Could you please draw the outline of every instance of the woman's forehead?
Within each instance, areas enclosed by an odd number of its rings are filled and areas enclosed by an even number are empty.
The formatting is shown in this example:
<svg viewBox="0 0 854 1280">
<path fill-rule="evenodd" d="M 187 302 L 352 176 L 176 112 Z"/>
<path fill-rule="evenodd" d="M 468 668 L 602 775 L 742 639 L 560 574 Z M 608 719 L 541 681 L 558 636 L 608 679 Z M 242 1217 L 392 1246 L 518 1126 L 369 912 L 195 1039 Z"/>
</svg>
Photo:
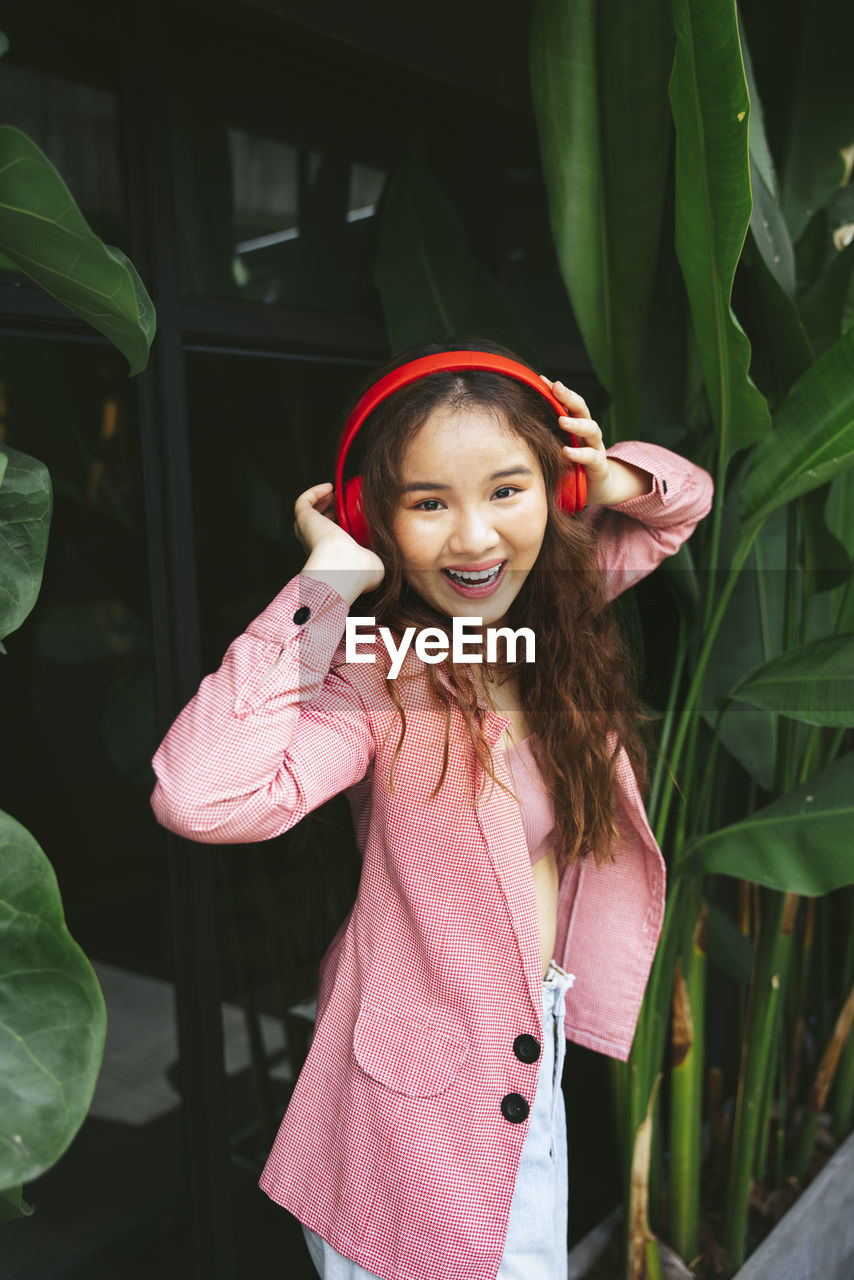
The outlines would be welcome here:
<svg viewBox="0 0 854 1280">
<path fill-rule="evenodd" d="M 523 455 L 528 463 L 534 457 L 525 439 L 512 426 L 501 410 L 478 406 L 468 407 L 443 406 L 434 410 L 405 448 L 402 459 L 402 468 L 404 473 L 421 466 L 426 459 L 453 468 L 463 459 L 488 461 L 491 456 L 505 458 L 511 454 Z"/>
</svg>

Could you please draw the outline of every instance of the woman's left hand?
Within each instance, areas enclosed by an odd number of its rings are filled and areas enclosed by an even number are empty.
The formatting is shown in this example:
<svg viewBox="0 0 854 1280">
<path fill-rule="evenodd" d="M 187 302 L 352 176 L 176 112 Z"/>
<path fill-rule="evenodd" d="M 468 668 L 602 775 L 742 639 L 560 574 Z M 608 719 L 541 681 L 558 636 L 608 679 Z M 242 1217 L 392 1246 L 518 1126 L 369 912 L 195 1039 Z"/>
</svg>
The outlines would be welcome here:
<svg viewBox="0 0 854 1280">
<path fill-rule="evenodd" d="M 584 467 L 587 481 L 587 505 L 608 505 L 611 487 L 611 463 L 607 457 L 600 427 L 592 420 L 588 406 L 582 397 L 558 381 L 553 382 L 541 374 L 542 379 L 568 412 L 558 419 L 559 425 L 567 434 L 575 435 L 580 441 L 579 447 L 565 446 L 564 451 L 568 459 Z"/>
</svg>

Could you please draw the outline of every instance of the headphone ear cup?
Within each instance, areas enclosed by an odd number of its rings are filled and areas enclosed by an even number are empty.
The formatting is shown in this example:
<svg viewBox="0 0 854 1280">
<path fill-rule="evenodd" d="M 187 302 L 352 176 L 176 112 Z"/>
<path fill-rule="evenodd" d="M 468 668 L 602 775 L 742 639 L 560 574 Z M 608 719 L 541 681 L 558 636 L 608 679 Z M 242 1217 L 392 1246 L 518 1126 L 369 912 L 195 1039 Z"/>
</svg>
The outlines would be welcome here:
<svg viewBox="0 0 854 1280">
<path fill-rule="evenodd" d="M 346 521 L 349 527 L 347 531 L 361 546 L 370 549 L 372 545 L 371 532 L 364 514 L 362 503 L 362 476 L 356 475 L 347 480 L 344 487 L 344 505 Z"/>
<path fill-rule="evenodd" d="M 578 512 L 585 506 L 587 492 L 586 475 L 584 467 L 574 463 L 570 463 L 560 487 L 558 500 L 561 508 L 571 514 Z M 578 442 L 575 437 L 571 437 L 573 447 L 578 447 Z"/>
</svg>

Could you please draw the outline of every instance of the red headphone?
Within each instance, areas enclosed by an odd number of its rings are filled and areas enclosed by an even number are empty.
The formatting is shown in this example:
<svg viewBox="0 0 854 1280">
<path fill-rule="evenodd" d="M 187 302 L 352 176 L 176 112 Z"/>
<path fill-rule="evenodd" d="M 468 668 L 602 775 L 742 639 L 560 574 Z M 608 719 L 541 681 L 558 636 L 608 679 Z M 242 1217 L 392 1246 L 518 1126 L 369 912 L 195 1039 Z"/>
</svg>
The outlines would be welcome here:
<svg viewBox="0 0 854 1280">
<path fill-rule="evenodd" d="M 384 376 L 363 395 L 350 413 L 339 442 L 335 462 L 336 515 L 339 523 L 361 546 L 372 546 L 370 530 L 364 514 L 361 497 L 362 476 L 353 476 L 344 485 L 343 478 L 347 454 L 358 432 L 373 410 L 394 392 L 429 374 L 441 371 L 480 370 L 500 373 L 526 384 L 541 394 L 559 416 L 567 416 L 566 409 L 545 384 L 532 370 L 512 359 L 490 353 L 463 350 L 443 352 L 419 358 L 399 366 Z M 586 477 L 583 467 L 571 463 L 558 493 L 559 505 L 570 514 L 583 508 L 586 498 Z M 571 446 L 578 447 L 577 439 L 570 435 Z"/>
</svg>

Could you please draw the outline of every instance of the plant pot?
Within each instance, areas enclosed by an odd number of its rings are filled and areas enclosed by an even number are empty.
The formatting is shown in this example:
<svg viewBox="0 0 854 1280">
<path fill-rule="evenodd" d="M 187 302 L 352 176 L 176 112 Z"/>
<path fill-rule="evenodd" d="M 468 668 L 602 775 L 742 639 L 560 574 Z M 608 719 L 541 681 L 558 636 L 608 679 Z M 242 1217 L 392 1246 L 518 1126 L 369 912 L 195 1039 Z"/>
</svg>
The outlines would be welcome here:
<svg viewBox="0 0 854 1280">
<path fill-rule="evenodd" d="M 854 1273 L 854 1133 L 845 1141 L 776 1226 L 735 1275 L 732 1280 L 810 1280 L 814 1277 L 824 1280 L 850 1280 Z"/>
<path fill-rule="evenodd" d="M 854 1275 L 854 1134 L 851 1134 L 731 1280 L 851 1280 Z M 569 1280 L 582 1280 L 604 1251 L 619 1224 L 621 1211 L 616 1208 L 569 1252 Z"/>
</svg>

